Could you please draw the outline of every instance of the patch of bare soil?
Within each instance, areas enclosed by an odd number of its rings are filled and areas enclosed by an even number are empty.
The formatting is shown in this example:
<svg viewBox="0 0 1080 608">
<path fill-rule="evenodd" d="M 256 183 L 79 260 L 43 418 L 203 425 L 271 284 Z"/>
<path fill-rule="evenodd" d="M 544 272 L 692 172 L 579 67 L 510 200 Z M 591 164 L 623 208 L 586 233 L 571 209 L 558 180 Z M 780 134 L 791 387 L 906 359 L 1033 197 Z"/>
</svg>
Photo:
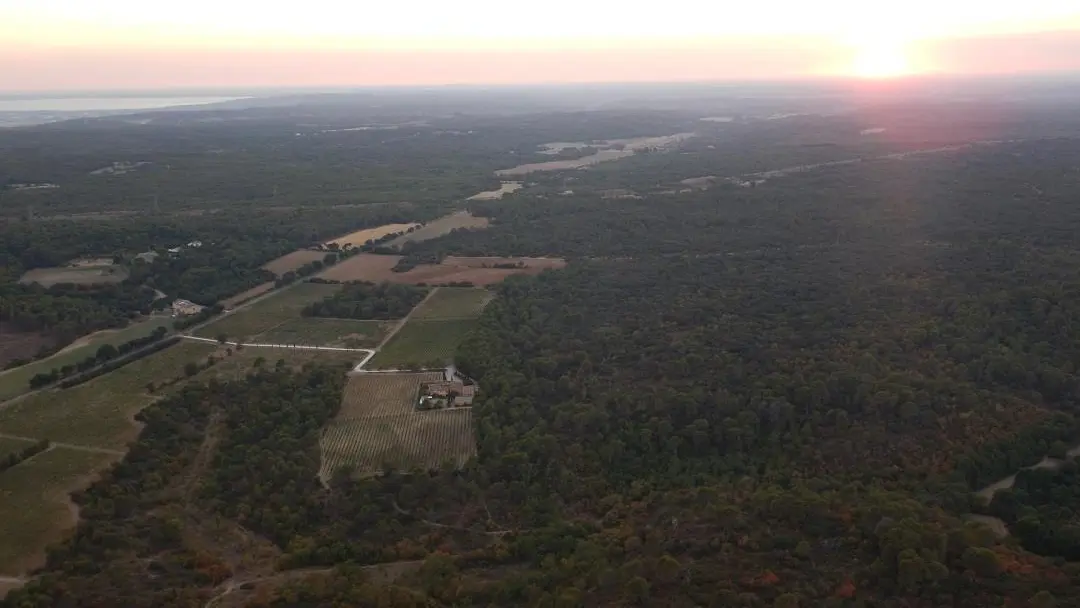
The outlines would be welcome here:
<svg viewBox="0 0 1080 608">
<path fill-rule="evenodd" d="M 0 322 L 0 368 L 13 360 L 20 358 L 30 358 L 37 354 L 41 349 L 53 347 L 56 343 L 55 338 L 36 332 L 26 332 L 17 330 L 8 323 Z"/>
<path fill-rule="evenodd" d="M 290 271 L 294 271 L 307 264 L 314 261 L 322 261 L 327 254 L 326 252 L 310 250 L 297 250 L 271 261 L 261 267 L 272 272 L 279 277 Z"/>
</svg>

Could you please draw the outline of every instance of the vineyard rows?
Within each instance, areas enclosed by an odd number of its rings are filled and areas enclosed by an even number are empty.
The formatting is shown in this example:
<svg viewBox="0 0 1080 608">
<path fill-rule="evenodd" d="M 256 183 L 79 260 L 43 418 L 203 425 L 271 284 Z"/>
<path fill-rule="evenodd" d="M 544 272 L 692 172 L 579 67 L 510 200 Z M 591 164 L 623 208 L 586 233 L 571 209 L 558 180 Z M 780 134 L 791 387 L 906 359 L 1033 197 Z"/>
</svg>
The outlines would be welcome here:
<svg viewBox="0 0 1080 608">
<path fill-rule="evenodd" d="M 350 377 L 344 393 L 341 409 L 337 419 L 342 420 L 360 419 L 373 417 L 410 414 L 415 412 L 419 389 L 422 383 L 439 381 L 444 376 L 438 372 L 407 374 L 363 374 Z"/>
<path fill-rule="evenodd" d="M 383 470 L 387 464 L 401 471 L 416 468 L 437 468 L 449 462 L 456 467 L 462 467 L 476 452 L 470 408 L 452 410 L 441 410 L 335 421 L 327 427 L 320 442 L 323 456 L 320 477 L 326 480 L 341 466 L 351 466 L 358 473 L 373 473 Z"/>
</svg>

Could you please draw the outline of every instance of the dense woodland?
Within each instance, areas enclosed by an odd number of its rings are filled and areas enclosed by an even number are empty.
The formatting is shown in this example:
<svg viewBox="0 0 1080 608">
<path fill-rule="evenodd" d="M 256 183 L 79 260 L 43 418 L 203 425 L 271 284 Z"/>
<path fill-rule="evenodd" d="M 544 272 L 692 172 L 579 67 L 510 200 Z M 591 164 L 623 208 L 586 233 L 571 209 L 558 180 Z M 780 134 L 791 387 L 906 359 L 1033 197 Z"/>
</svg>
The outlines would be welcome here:
<svg viewBox="0 0 1080 608">
<path fill-rule="evenodd" d="M 1080 443 L 1080 343 L 1072 321 L 1079 318 L 1080 142 L 1063 139 L 1003 143 L 929 156 L 832 167 L 770 179 L 751 189 L 722 184 L 704 191 L 666 194 L 661 190 L 701 169 L 699 155 L 659 155 L 642 162 L 656 190 L 639 198 L 604 199 L 599 188 L 636 187 L 643 175 L 583 177 L 573 195 L 557 196 L 542 188 L 500 201 L 469 204 L 494 225 L 406 247 L 411 260 L 449 255 L 559 255 L 571 259 L 567 269 L 507 280 L 459 350 L 457 365 L 482 388 L 474 407 L 479 456 L 461 471 L 388 471 L 378 478 L 317 480 L 319 429 L 339 408 L 345 369 L 258 364 L 235 382 L 191 382 L 143 411 L 144 431 L 124 461 L 77 498 L 84 520 L 72 539 L 52 549 L 41 577 L 7 597 L 3 606 L 200 606 L 234 585 L 236 606 L 871 606 L 879 608 L 1079 605 L 1075 463 L 1054 471 L 1024 471 L 987 506 L 972 491 Z M 382 286 L 348 285 L 352 298 L 320 303 L 370 316 L 398 309 L 423 295 Z M 999 516 L 1010 525 L 1009 539 L 966 517 L 974 510 Z M 376 575 L 378 563 L 403 571 L 392 583 Z"/>
<path fill-rule="evenodd" d="M 1075 460 L 1068 460 L 1059 469 L 1043 468 L 1024 470 L 1018 473 L 1014 487 L 997 492 L 989 506 L 989 512 L 1005 520 L 1027 549 L 1044 555 L 1059 556 L 1071 561 L 1080 561 L 1080 512 L 1076 511 L 1080 503 L 1080 469 Z"/>
<path fill-rule="evenodd" d="M 401 284 L 362 282 L 349 282 L 344 285 L 341 290 L 319 302 L 315 302 L 305 307 L 301 312 L 304 316 L 359 319 L 364 320 L 383 320 L 403 318 L 426 297 L 428 290 L 425 288 Z"/>
</svg>

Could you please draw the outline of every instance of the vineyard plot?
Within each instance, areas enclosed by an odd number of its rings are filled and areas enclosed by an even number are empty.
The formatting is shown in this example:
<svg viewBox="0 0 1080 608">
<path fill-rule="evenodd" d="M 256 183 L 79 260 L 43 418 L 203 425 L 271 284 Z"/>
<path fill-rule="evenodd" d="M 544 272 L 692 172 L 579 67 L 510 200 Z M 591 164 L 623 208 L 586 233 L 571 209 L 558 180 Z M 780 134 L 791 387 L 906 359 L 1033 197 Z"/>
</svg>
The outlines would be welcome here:
<svg viewBox="0 0 1080 608">
<path fill-rule="evenodd" d="M 339 468 L 348 467 L 358 475 L 372 474 L 390 467 L 400 470 L 417 468 L 462 467 L 476 452 L 470 408 L 424 411 L 416 410 L 421 384 L 442 380 L 443 373 L 415 373 L 359 374 L 351 377 L 345 389 L 339 414 L 324 430 L 320 443 L 322 459 L 320 477 L 326 482 Z"/>
<path fill-rule="evenodd" d="M 437 372 L 409 374 L 363 374 L 352 376 L 346 387 L 338 420 L 391 415 L 409 414 L 415 411 L 421 383 L 440 381 L 444 374 Z"/>
<path fill-rule="evenodd" d="M 366 418 L 334 421 L 325 429 L 321 442 L 323 460 L 320 475 L 326 481 L 341 467 L 350 467 L 357 474 L 370 474 L 382 471 L 389 467 L 399 470 L 438 468 L 444 465 L 462 467 L 476 452 L 473 430 L 471 408 L 459 408 Z"/>
</svg>

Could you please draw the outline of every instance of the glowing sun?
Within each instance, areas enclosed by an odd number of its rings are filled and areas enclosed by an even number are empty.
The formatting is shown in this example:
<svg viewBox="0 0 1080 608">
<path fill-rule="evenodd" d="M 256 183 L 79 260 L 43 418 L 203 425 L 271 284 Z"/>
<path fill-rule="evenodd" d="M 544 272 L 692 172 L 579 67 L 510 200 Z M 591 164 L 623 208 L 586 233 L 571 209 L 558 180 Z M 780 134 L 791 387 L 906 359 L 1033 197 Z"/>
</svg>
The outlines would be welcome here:
<svg viewBox="0 0 1080 608">
<path fill-rule="evenodd" d="M 857 77 L 872 79 L 887 79 L 906 75 L 912 72 L 912 67 L 903 45 L 895 43 L 887 43 L 877 42 L 860 45 L 856 50 L 853 65 L 853 72 Z"/>
</svg>

